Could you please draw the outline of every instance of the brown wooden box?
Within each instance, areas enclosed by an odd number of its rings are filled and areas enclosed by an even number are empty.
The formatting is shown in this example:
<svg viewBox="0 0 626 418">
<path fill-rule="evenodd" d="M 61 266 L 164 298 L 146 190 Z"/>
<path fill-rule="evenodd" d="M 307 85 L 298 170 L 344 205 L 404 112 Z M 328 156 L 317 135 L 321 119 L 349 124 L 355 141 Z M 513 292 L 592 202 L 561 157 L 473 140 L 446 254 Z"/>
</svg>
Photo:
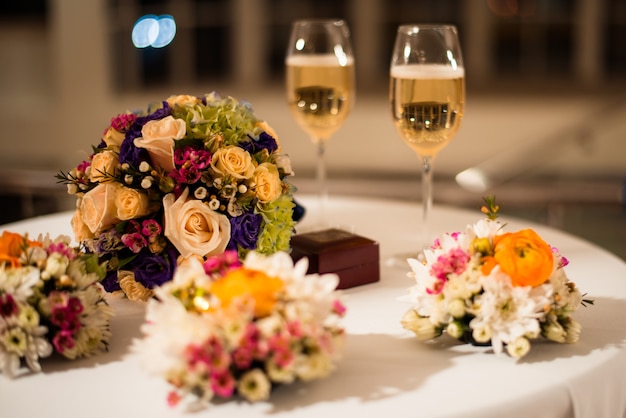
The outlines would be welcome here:
<svg viewBox="0 0 626 418">
<path fill-rule="evenodd" d="M 338 229 L 326 229 L 326 230 L 294 235 L 291 240 L 292 258 L 295 262 L 303 257 L 307 257 L 309 261 L 308 273 L 337 273 L 340 279 L 337 289 L 344 289 L 375 282 L 380 281 L 379 248 L 378 242 Z"/>
</svg>

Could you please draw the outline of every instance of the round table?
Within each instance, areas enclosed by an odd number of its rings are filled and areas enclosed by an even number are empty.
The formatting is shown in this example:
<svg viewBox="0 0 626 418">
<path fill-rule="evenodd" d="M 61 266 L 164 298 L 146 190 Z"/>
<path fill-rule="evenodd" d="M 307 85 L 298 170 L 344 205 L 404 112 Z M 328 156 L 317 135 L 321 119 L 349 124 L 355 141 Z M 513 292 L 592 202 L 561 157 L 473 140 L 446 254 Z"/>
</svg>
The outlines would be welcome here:
<svg viewBox="0 0 626 418">
<path fill-rule="evenodd" d="M 400 318 L 409 307 L 398 300 L 414 282 L 405 275 L 408 270 L 385 264 L 391 255 L 411 250 L 417 243 L 420 208 L 414 203 L 361 198 L 335 197 L 329 201 L 328 212 L 332 224 L 379 242 L 381 257 L 381 281 L 342 291 L 348 311 L 343 323 L 348 333 L 343 358 L 335 372 L 325 379 L 279 387 L 267 402 L 252 404 L 239 400 L 213 404 L 203 414 L 213 417 L 382 417 L 386 416 L 401 417 L 624 417 L 626 410 L 626 263 L 610 253 L 581 239 L 553 229 L 503 217 L 509 232 L 530 226 L 571 261 L 566 273 L 587 296 L 595 300 L 595 306 L 579 309 L 574 316 L 583 326 L 580 342 L 570 345 L 534 340 L 530 353 L 519 361 L 504 354 L 495 355 L 490 348 L 463 345 L 445 336 L 433 342 L 420 342 L 400 325 Z M 42 360 L 43 373 L 25 375 L 13 380 L 0 375 L 0 408 L 2 417 L 109 417 L 128 416 L 163 417 L 190 416 L 182 408 L 172 409 L 165 402 L 169 388 L 164 380 L 146 374 L 129 348 L 132 340 L 141 336 L 140 327 L 144 317 L 144 305 L 111 296 L 110 301 L 117 313 L 112 322 L 113 335 L 109 352 L 95 357 L 74 361 L 52 358 Z M 71 234 L 70 213 L 61 213 L 1 226 L 5 230 L 36 235 L 40 233 Z M 432 213 L 431 233 L 460 231 L 481 218 L 483 214 L 436 205 Z M 315 207 L 315 200 L 310 196 L 297 196 L 298 201 L 306 207 Z M 299 228 L 306 229 L 308 221 L 305 217 Z"/>
</svg>

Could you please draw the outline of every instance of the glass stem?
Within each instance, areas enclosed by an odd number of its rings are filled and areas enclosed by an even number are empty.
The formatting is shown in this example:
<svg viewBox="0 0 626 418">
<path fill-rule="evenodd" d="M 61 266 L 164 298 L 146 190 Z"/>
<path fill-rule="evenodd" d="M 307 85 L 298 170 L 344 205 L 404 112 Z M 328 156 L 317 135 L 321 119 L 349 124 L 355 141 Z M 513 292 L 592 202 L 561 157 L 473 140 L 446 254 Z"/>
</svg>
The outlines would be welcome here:
<svg viewBox="0 0 626 418">
<path fill-rule="evenodd" d="M 429 238 L 429 216 L 432 206 L 433 199 L 432 190 L 432 156 L 425 156 L 421 158 L 423 163 L 422 172 L 422 203 L 423 209 L 421 231 L 421 245 L 425 247 L 430 245 Z"/>
<path fill-rule="evenodd" d="M 326 179 L 325 150 L 326 146 L 324 140 L 318 139 L 317 144 L 318 147 L 317 152 L 317 173 L 318 200 L 319 198 L 318 207 L 319 210 L 318 215 L 318 227 L 322 228 L 326 222 L 326 209 L 328 197 L 328 188 Z"/>
</svg>

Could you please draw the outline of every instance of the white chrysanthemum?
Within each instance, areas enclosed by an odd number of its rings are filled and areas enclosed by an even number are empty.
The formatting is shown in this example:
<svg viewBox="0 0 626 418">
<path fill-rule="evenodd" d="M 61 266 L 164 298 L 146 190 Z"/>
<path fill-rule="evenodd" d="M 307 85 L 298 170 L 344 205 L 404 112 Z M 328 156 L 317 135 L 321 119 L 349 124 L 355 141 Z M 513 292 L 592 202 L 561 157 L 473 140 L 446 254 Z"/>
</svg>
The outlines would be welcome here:
<svg viewBox="0 0 626 418">
<path fill-rule="evenodd" d="M 484 293 L 476 297 L 475 304 L 471 309 L 471 313 L 476 317 L 469 323 L 472 329 L 488 328 L 491 333 L 491 340 L 494 352 L 498 353 L 502 352 L 503 344 L 512 342 L 528 334 L 538 334 L 540 327 L 539 320 L 544 314 L 544 307 L 550 303 L 550 293 L 549 286 L 541 286 L 536 288 L 526 287 L 513 287 L 509 277 L 501 273 L 498 266 L 483 281 Z"/>
<path fill-rule="evenodd" d="M 65 274 L 67 269 L 70 262 L 67 256 L 56 252 L 49 255 L 46 261 L 44 270 L 42 272 L 42 277 L 47 278 L 51 277 L 58 278 Z"/>
<path fill-rule="evenodd" d="M 563 269 L 559 268 L 550 277 L 549 282 L 553 289 L 554 293 L 554 303 L 561 314 L 568 314 L 576 311 L 582 302 L 582 296 L 580 292 L 576 287 L 571 285 Z"/>
<path fill-rule="evenodd" d="M 0 289 L 4 290 L 7 293 L 11 294 L 16 301 L 25 302 L 33 293 L 33 287 L 39 282 L 40 276 L 40 271 L 35 267 L 30 266 L 17 269 L 7 269 L 3 266 L 0 266 Z"/>
<path fill-rule="evenodd" d="M 430 275 L 428 266 L 415 259 L 409 259 L 408 261 L 413 273 L 408 274 L 414 276 L 417 283 L 408 290 L 408 297 L 402 299 L 413 304 L 415 309 L 420 316 L 429 317 L 433 324 L 446 324 L 452 319 L 447 307 L 448 303 L 443 294 L 433 294 L 428 292 L 428 289 L 432 289 L 438 280 Z"/>
<path fill-rule="evenodd" d="M 210 279 L 206 274 L 202 263 L 198 258 L 192 257 L 182 261 L 177 267 L 172 280 L 163 284 L 161 287 L 153 289 L 156 295 L 166 295 L 170 293 L 172 288 L 185 288 L 192 287 L 203 288 L 208 286 Z"/>
<path fill-rule="evenodd" d="M 204 343 L 215 331 L 215 327 L 209 315 L 190 315 L 180 301 L 174 297 L 160 292 L 161 301 L 151 300 L 147 303 L 146 320 L 141 329 L 145 336 L 143 340 L 135 340 L 132 347 L 133 351 L 141 354 L 140 359 L 142 365 L 149 372 L 158 375 L 165 375 L 171 370 L 176 370 L 185 366 L 185 358 L 184 353 L 188 345 L 192 343 Z"/>
<path fill-rule="evenodd" d="M 472 225 L 468 225 L 467 232 L 468 237 L 471 242 L 475 238 L 491 238 L 495 236 L 503 233 L 503 225 L 499 221 L 495 220 L 485 219 L 481 219 L 481 220 Z"/>
<path fill-rule="evenodd" d="M 285 284 L 285 298 L 290 301 L 285 307 L 285 314 L 288 320 L 311 321 L 323 321 L 331 313 L 336 296 L 334 292 L 339 282 L 339 277 L 335 274 L 306 274 L 308 267 L 308 261 L 305 257 L 294 264 L 290 256 L 285 252 L 278 252 L 268 256 L 253 252 L 249 252 L 244 262 L 244 267 L 265 272 L 268 276 L 280 278 Z"/>
<path fill-rule="evenodd" d="M 237 383 L 237 389 L 239 394 L 249 401 L 254 402 L 264 400 L 269 398 L 271 388 L 271 384 L 266 375 L 259 369 L 255 368 L 245 373 Z"/>
<path fill-rule="evenodd" d="M 269 378 L 273 382 L 281 383 L 286 384 L 292 383 L 295 379 L 294 364 L 296 363 L 292 362 L 286 367 L 279 367 L 273 359 L 269 359 L 265 364 L 265 368 Z"/>
<path fill-rule="evenodd" d="M 334 366 L 330 358 L 322 353 L 311 353 L 307 355 L 298 355 L 294 361 L 294 369 L 297 376 L 303 381 L 307 381 L 327 376 L 332 371 Z"/>
</svg>

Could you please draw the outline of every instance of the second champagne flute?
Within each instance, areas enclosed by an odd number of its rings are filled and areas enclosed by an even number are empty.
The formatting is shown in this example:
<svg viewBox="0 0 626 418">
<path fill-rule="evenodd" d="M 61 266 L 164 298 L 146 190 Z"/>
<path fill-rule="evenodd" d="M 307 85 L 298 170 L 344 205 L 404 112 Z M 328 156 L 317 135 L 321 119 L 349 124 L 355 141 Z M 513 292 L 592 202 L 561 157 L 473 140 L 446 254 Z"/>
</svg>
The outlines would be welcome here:
<svg viewBox="0 0 626 418">
<path fill-rule="evenodd" d="M 340 128 L 347 117 L 353 105 L 355 93 L 355 79 L 354 62 L 348 26 L 344 20 L 300 20 L 293 23 L 286 58 L 286 80 L 288 105 L 293 116 L 300 127 L 309 134 L 311 140 L 317 147 L 317 179 L 319 191 L 319 204 L 315 229 L 323 229 L 327 226 L 326 209 L 327 192 L 325 158 L 326 141 Z"/>
<path fill-rule="evenodd" d="M 427 247 L 429 242 L 428 218 L 432 203 L 432 166 L 434 158 L 455 136 L 459 128 L 464 111 L 465 97 L 465 80 L 464 67 L 456 27 L 452 25 L 427 25 L 402 25 L 398 27 L 390 67 L 390 102 L 393 121 L 399 135 L 409 147 L 415 151 L 422 161 L 422 200 L 423 206 L 422 223 L 421 250 Z M 407 257 L 415 258 L 418 251 L 413 254 L 407 254 L 400 259 L 392 260 L 392 264 L 402 261 L 404 267 Z"/>
</svg>

